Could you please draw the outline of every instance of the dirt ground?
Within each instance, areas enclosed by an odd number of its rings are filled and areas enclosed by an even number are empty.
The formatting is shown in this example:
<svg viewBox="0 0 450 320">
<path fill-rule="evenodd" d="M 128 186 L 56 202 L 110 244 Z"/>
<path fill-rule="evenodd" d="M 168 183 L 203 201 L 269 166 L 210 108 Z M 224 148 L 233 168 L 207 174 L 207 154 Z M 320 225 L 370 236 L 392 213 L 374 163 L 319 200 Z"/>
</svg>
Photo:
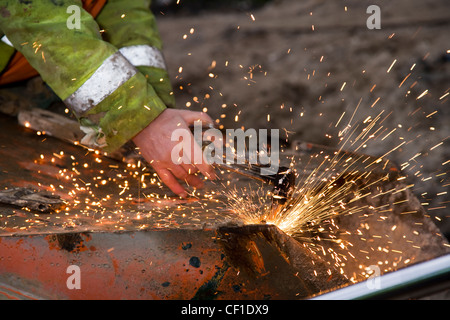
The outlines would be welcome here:
<svg viewBox="0 0 450 320">
<path fill-rule="evenodd" d="M 178 108 L 207 111 L 223 128 L 274 128 L 288 134 L 288 143 L 298 140 L 339 147 L 338 133 L 348 124 L 355 128 L 366 120 L 382 113 L 375 136 L 359 151 L 380 157 L 399 146 L 387 156 L 402 168 L 414 192 L 437 224 L 446 234 L 450 235 L 449 192 L 450 142 L 449 112 L 450 90 L 450 2 L 445 0 L 420 1 L 416 0 L 378 1 L 336 1 L 310 0 L 304 1 L 285 0 L 273 2 L 255 11 L 201 12 L 196 15 L 157 15 L 159 28 L 165 45 L 164 52 L 174 86 Z M 366 22 L 370 15 L 365 10 L 372 4 L 380 6 L 381 29 L 368 29 Z M 347 143 L 346 149 L 356 148 Z"/>
</svg>

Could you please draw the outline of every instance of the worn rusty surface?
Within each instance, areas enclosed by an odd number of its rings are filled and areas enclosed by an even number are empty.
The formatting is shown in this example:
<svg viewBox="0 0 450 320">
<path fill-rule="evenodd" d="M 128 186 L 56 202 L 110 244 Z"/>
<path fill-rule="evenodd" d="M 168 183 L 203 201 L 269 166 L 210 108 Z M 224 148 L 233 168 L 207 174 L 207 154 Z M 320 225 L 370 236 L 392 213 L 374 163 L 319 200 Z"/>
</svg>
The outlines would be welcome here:
<svg viewBox="0 0 450 320">
<path fill-rule="evenodd" d="M 204 190 L 191 190 L 191 197 L 186 200 L 179 199 L 157 181 L 152 172 L 141 166 L 129 166 L 87 150 L 17 126 L 16 119 L 0 116 L 0 188 L 26 187 L 51 192 L 65 201 L 65 209 L 47 214 L 12 205 L 0 205 L 0 294 L 1 298 L 100 299 L 294 299 L 303 298 L 366 279 L 368 266 L 378 266 L 381 273 L 391 272 L 408 265 L 436 257 L 449 252 L 448 243 L 405 183 L 396 179 L 399 170 L 390 163 L 381 163 L 370 178 L 388 175 L 389 179 L 364 189 L 377 197 L 365 197 L 353 203 L 359 208 L 354 214 L 335 217 L 320 230 L 309 230 L 291 237 L 272 225 L 246 225 L 227 205 L 225 191 L 235 188 L 244 194 L 261 187 L 251 180 L 226 173 L 216 182 L 207 182 Z M 295 154 L 299 182 L 335 150 L 304 144 Z M 71 265 L 79 265 L 81 273 L 81 290 L 69 290 L 66 284 L 68 277 L 67 268 Z M 330 233 L 343 242 L 329 241 Z"/>
<path fill-rule="evenodd" d="M 242 227 L 226 227 L 213 230 L 178 230 L 113 233 L 73 233 L 0 238 L 0 281 L 43 298 L 58 299 L 290 299 L 303 298 L 349 282 L 326 263 L 314 257 L 311 252 L 273 226 L 259 225 Z M 72 264 L 80 267 L 81 289 L 68 289 L 66 282 L 70 275 L 66 269 Z M 302 264 L 292 264 L 293 256 L 304 260 Z"/>
<path fill-rule="evenodd" d="M 85 231 L 131 231 L 148 228 L 202 228 L 205 224 L 212 227 L 240 219 L 229 210 L 226 192 L 235 188 L 239 194 L 251 197 L 252 190 L 271 190 L 272 187 L 234 173 L 222 172 L 218 181 L 206 181 L 204 190 L 195 190 L 187 186 L 192 196 L 185 200 L 180 199 L 161 183 L 151 170 L 142 163 L 138 166 L 131 166 L 78 146 L 60 141 L 50 136 L 19 126 L 15 118 L 0 115 L 0 189 L 29 188 L 41 191 L 48 191 L 64 200 L 66 205 L 58 214 L 43 214 L 18 207 L 5 206 L 0 203 L 0 231 L 2 235 L 14 235 L 43 233 Z M 333 154 L 336 150 L 304 143 L 294 155 L 298 172 L 298 181 L 304 179 L 328 156 Z M 390 164 L 380 167 L 379 171 L 383 174 L 387 172 L 395 173 L 397 169 Z M 287 154 L 281 160 L 281 165 L 289 165 L 293 154 Z"/>
<path fill-rule="evenodd" d="M 192 197 L 182 201 L 167 188 L 161 184 L 156 176 L 144 166 L 133 167 L 77 146 L 63 142 L 46 135 L 37 135 L 34 131 L 18 126 L 15 118 L 0 116 L 0 187 L 9 189 L 19 187 L 51 192 L 66 202 L 65 208 L 57 214 L 42 214 L 19 207 L 14 207 L 0 204 L 0 231 L 2 235 L 7 235 L 83 231 L 122 231 L 148 227 L 157 228 L 178 228 L 182 227 L 197 228 L 207 224 L 221 223 L 229 218 L 218 214 L 219 210 L 226 211 L 221 199 L 211 199 L 209 192 L 218 188 L 211 182 L 205 190 L 199 191 L 189 188 Z M 147 187 L 143 187 L 141 177 L 144 176 Z"/>
</svg>

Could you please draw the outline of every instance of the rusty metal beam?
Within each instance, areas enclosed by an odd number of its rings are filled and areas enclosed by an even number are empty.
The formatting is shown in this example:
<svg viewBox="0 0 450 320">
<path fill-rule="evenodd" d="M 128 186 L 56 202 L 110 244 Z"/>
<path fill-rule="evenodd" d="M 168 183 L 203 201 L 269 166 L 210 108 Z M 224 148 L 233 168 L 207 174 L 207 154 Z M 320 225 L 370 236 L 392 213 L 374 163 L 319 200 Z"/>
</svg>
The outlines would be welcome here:
<svg viewBox="0 0 450 320">
<path fill-rule="evenodd" d="M 0 282 L 18 290 L 28 291 L 31 295 L 50 299 L 301 299 L 349 282 L 329 265 L 313 256 L 311 252 L 273 226 L 267 224 L 241 227 L 225 227 L 208 230 L 185 230 L 147 231 L 116 233 L 75 233 L 11 237 L 0 237 Z M 72 264 L 80 268 L 81 289 L 69 289 L 66 283 L 70 276 L 67 271 Z"/>
</svg>

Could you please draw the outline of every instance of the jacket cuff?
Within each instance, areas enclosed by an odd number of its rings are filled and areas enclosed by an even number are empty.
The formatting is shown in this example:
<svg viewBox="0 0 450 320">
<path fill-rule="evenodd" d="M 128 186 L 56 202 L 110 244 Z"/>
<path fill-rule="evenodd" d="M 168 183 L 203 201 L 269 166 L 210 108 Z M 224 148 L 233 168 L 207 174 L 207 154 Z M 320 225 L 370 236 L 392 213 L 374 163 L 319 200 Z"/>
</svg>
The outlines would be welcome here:
<svg viewBox="0 0 450 320">
<path fill-rule="evenodd" d="M 175 99 L 169 75 L 168 74 L 166 65 L 163 54 L 158 48 L 148 45 L 133 45 L 120 48 L 119 51 L 124 57 L 144 75 L 155 90 L 157 94 L 168 107 L 175 108 Z"/>
<path fill-rule="evenodd" d="M 160 99 L 152 86 L 148 83 L 145 77 L 118 52 L 108 58 L 104 62 L 87 81 L 64 101 L 72 109 L 79 119 L 82 130 L 87 134 L 80 143 L 92 147 L 99 147 L 108 152 L 115 151 L 142 130 L 166 108 L 165 103 Z"/>
<path fill-rule="evenodd" d="M 142 74 L 137 74 L 107 98 L 85 115 L 79 122 L 87 121 L 95 125 L 96 131 L 95 140 L 92 141 L 107 152 L 113 152 L 125 144 L 145 128 L 158 116 L 166 109 L 165 105 L 159 98 L 152 87 L 146 83 L 145 79 Z"/>
</svg>

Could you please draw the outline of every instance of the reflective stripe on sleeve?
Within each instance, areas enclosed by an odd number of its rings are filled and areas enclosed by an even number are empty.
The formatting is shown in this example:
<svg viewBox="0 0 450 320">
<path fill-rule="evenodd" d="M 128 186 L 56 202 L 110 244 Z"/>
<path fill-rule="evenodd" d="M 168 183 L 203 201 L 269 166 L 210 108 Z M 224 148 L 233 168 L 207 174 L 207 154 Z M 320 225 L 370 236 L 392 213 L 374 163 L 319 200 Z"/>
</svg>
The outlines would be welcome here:
<svg viewBox="0 0 450 320">
<path fill-rule="evenodd" d="M 125 58 L 129 60 L 132 65 L 136 66 L 143 66 L 154 67 L 164 69 L 166 69 L 164 58 L 162 52 L 156 48 L 148 45 L 136 45 L 124 47 L 119 50 Z"/>
<path fill-rule="evenodd" d="M 81 115 L 90 110 L 106 98 L 137 73 L 136 69 L 120 52 L 116 52 L 106 59 L 103 63 L 85 83 L 80 87 L 70 96 L 64 100 L 65 104 L 77 115 Z"/>
<path fill-rule="evenodd" d="M 1 41 L 8 45 L 9 46 L 14 47 L 13 45 L 7 37 L 5 34 L 1 39 Z"/>
</svg>

